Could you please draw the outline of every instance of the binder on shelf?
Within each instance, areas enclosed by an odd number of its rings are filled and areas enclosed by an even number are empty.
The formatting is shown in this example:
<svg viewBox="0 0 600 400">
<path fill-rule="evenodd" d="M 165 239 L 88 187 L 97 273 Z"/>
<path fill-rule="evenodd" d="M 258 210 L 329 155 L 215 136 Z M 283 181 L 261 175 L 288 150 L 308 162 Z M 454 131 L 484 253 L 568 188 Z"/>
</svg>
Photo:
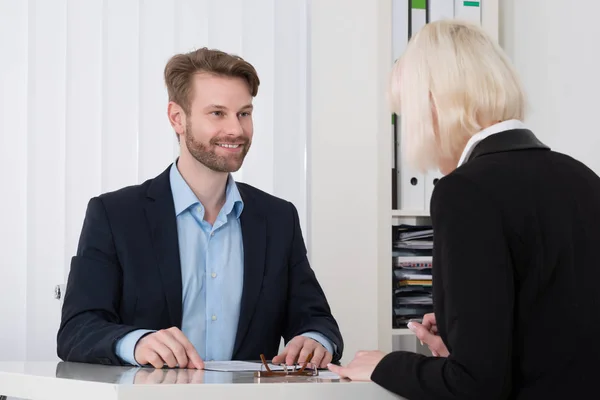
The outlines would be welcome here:
<svg viewBox="0 0 600 400">
<path fill-rule="evenodd" d="M 425 197 L 426 201 L 425 208 L 428 212 L 430 209 L 430 202 L 434 188 L 436 184 L 443 176 L 439 171 L 429 171 L 425 177 Z"/>
<path fill-rule="evenodd" d="M 392 53 L 394 62 L 402 55 L 408 43 L 409 35 L 409 0 L 392 0 Z"/>
<path fill-rule="evenodd" d="M 392 137 L 391 148 L 392 152 L 391 157 L 392 157 L 391 161 L 392 167 L 391 175 L 392 193 L 392 210 L 399 210 L 398 197 L 398 189 L 397 184 L 398 180 L 397 173 L 398 170 L 396 153 L 397 145 L 397 136 L 398 132 L 396 124 L 396 114 L 392 114 Z"/>
<path fill-rule="evenodd" d="M 455 14 L 455 0 L 429 0 L 429 18 L 428 22 L 431 22 L 446 19 L 453 19 Z"/>
<path fill-rule="evenodd" d="M 455 0 L 455 18 L 472 22 L 476 23 L 481 25 L 481 1 L 473 1 Z"/>
<path fill-rule="evenodd" d="M 428 16 L 429 12 L 428 5 L 428 0 L 411 0 L 411 6 L 410 20 L 409 22 L 410 28 L 409 32 L 410 36 L 414 35 L 426 25 L 428 21 Z"/>
<path fill-rule="evenodd" d="M 404 142 L 400 127 L 401 116 L 397 116 L 395 120 L 396 146 L 396 173 L 397 209 L 420 211 L 425 209 L 425 178 L 424 174 L 414 170 L 403 160 L 403 150 Z M 392 35 L 393 59 L 397 60 L 404 51 L 411 35 L 425 25 L 427 21 L 427 0 L 392 0 Z"/>
<path fill-rule="evenodd" d="M 429 10 L 427 23 L 445 19 L 450 19 L 454 18 L 455 12 L 455 0 L 428 0 L 428 10 Z M 425 204 L 424 206 L 425 210 L 429 211 L 430 200 L 433 192 L 434 187 L 438 180 L 442 178 L 443 175 L 438 171 L 430 171 L 425 174 L 424 182 L 425 194 Z"/>
</svg>

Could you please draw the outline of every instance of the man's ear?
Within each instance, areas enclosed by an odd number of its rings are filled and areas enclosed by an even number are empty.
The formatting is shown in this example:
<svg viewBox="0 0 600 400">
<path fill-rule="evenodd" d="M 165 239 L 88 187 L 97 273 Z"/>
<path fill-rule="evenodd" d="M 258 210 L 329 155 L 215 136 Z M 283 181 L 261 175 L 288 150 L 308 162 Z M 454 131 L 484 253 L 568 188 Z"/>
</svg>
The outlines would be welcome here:
<svg viewBox="0 0 600 400">
<path fill-rule="evenodd" d="M 182 135 L 185 131 L 186 121 L 186 115 L 184 111 L 181 106 L 174 102 L 170 101 L 168 105 L 168 116 L 170 124 L 178 135 Z"/>
</svg>

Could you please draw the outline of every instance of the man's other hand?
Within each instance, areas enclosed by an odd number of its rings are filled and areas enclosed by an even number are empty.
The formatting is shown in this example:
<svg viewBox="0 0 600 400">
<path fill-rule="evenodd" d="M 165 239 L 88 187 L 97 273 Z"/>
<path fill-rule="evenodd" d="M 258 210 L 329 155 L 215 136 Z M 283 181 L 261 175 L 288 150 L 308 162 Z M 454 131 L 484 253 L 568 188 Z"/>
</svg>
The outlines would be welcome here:
<svg viewBox="0 0 600 400">
<path fill-rule="evenodd" d="M 134 356 L 136 361 L 141 365 L 151 364 L 154 368 L 162 368 L 166 365 L 170 368 L 174 368 L 177 366 L 180 368 L 187 368 L 204 369 L 204 364 L 195 348 L 182 332 L 176 326 L 168 329 L 159 331 L 145 336 L 140 339 L 135 348 Z"/>
<path fill-rule="evenodd" d="M 280 354 L 273 358 L 272 363 L 275 364 L 285 364 L 289 366 L 298 363 L 303 363 L 312 352 L 314 354 L 311 360 L 310 364 L 316 365 L 317 368 L 325 368 L 332 360 L 332 354 L 327 351 L 320 343 L 310 338 L 302 336 L 297 336 L 291 340 Z"/>
</svg>

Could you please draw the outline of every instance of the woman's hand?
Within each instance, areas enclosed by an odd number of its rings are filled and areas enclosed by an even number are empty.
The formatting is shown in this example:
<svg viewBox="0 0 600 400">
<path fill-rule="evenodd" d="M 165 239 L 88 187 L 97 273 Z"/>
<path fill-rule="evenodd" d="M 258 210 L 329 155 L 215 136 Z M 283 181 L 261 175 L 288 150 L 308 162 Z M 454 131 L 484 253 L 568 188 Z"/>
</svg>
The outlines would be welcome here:
<svg viewBox="0 0 600 400">
<path fill-rule="evenodd" d="M 359 351 L 354 358 L 346 367 L 329 364 L 328 366 L 329 370 L 337 374 L 342 378 L 348 378 L 354 381 L 370 381 L 372 373 L 385 354 L 379 351 Z"/>
<path fill-rule="evenodd" d="M 438 336 L 438 331 L 435 316 L 433 313 L 424 315 L 422 324 L 415 322 L 409 322 L 408 327 L 412 331 L 413 331 L 422 344 L 426 344 L 434 357 L 447 357 L 449 353 L 440 336 Z"/>
</svg>

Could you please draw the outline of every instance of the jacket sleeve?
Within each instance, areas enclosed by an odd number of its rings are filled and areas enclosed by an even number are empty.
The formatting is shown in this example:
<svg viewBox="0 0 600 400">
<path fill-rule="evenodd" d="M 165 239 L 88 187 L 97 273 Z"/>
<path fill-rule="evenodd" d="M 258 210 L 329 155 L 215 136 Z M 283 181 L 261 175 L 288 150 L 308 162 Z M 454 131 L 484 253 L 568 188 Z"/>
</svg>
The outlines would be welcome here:
<svg viewBox="0 0 600 400">
<path fill-rule="evenodd" d="M 376 368 L 372 375 L 372 380 L 390 391 L 410 399 L 497 399 L 508 398 L 511 388 L 512 340 L 514 297 L 515 293 L 512 262 L 499 207 L 473 183 L 460 175 L 452 174 L 438 181 L 432 197 L 431 212 L 434 233 L 433 274 L 434 293 L 442 296 L 434 296 L 434 305 L 439 331 L 450 353 L 448 358 L 426 357 L 422 355 L 406 352 L 395 352 L 387 355 Z"/>
<path fill-rule="evenodd" d="M 309 332 L 316 332 L 326 337 L 334 346 L 333 362 L 337 363 L 341 358 L 343 350 L 343 340 L 337 323 L 332 314 L 326 297 L 308 261 L 306 248 L 302 234 L 297 209 L 289 202 L 294 230 L 289 261 L 289 288 L 287 302 L 287 309 L 284 336 L 286 343 L 296 336 Z"/>
<path fill-rule="evenodd" d="M 57 355 L 65 361 L 121 365 L 124 363 L 115 354 L 115 344 L 121 337 L 138 328 L 121 324 L 119 313 L 122 285 L 122 274 L 107 214 L 101 199 L 96 196 L 88 204 L 77 252 L 72 259 L 62 311 L 62 316 L 57 338 Z"/>
</svg>

